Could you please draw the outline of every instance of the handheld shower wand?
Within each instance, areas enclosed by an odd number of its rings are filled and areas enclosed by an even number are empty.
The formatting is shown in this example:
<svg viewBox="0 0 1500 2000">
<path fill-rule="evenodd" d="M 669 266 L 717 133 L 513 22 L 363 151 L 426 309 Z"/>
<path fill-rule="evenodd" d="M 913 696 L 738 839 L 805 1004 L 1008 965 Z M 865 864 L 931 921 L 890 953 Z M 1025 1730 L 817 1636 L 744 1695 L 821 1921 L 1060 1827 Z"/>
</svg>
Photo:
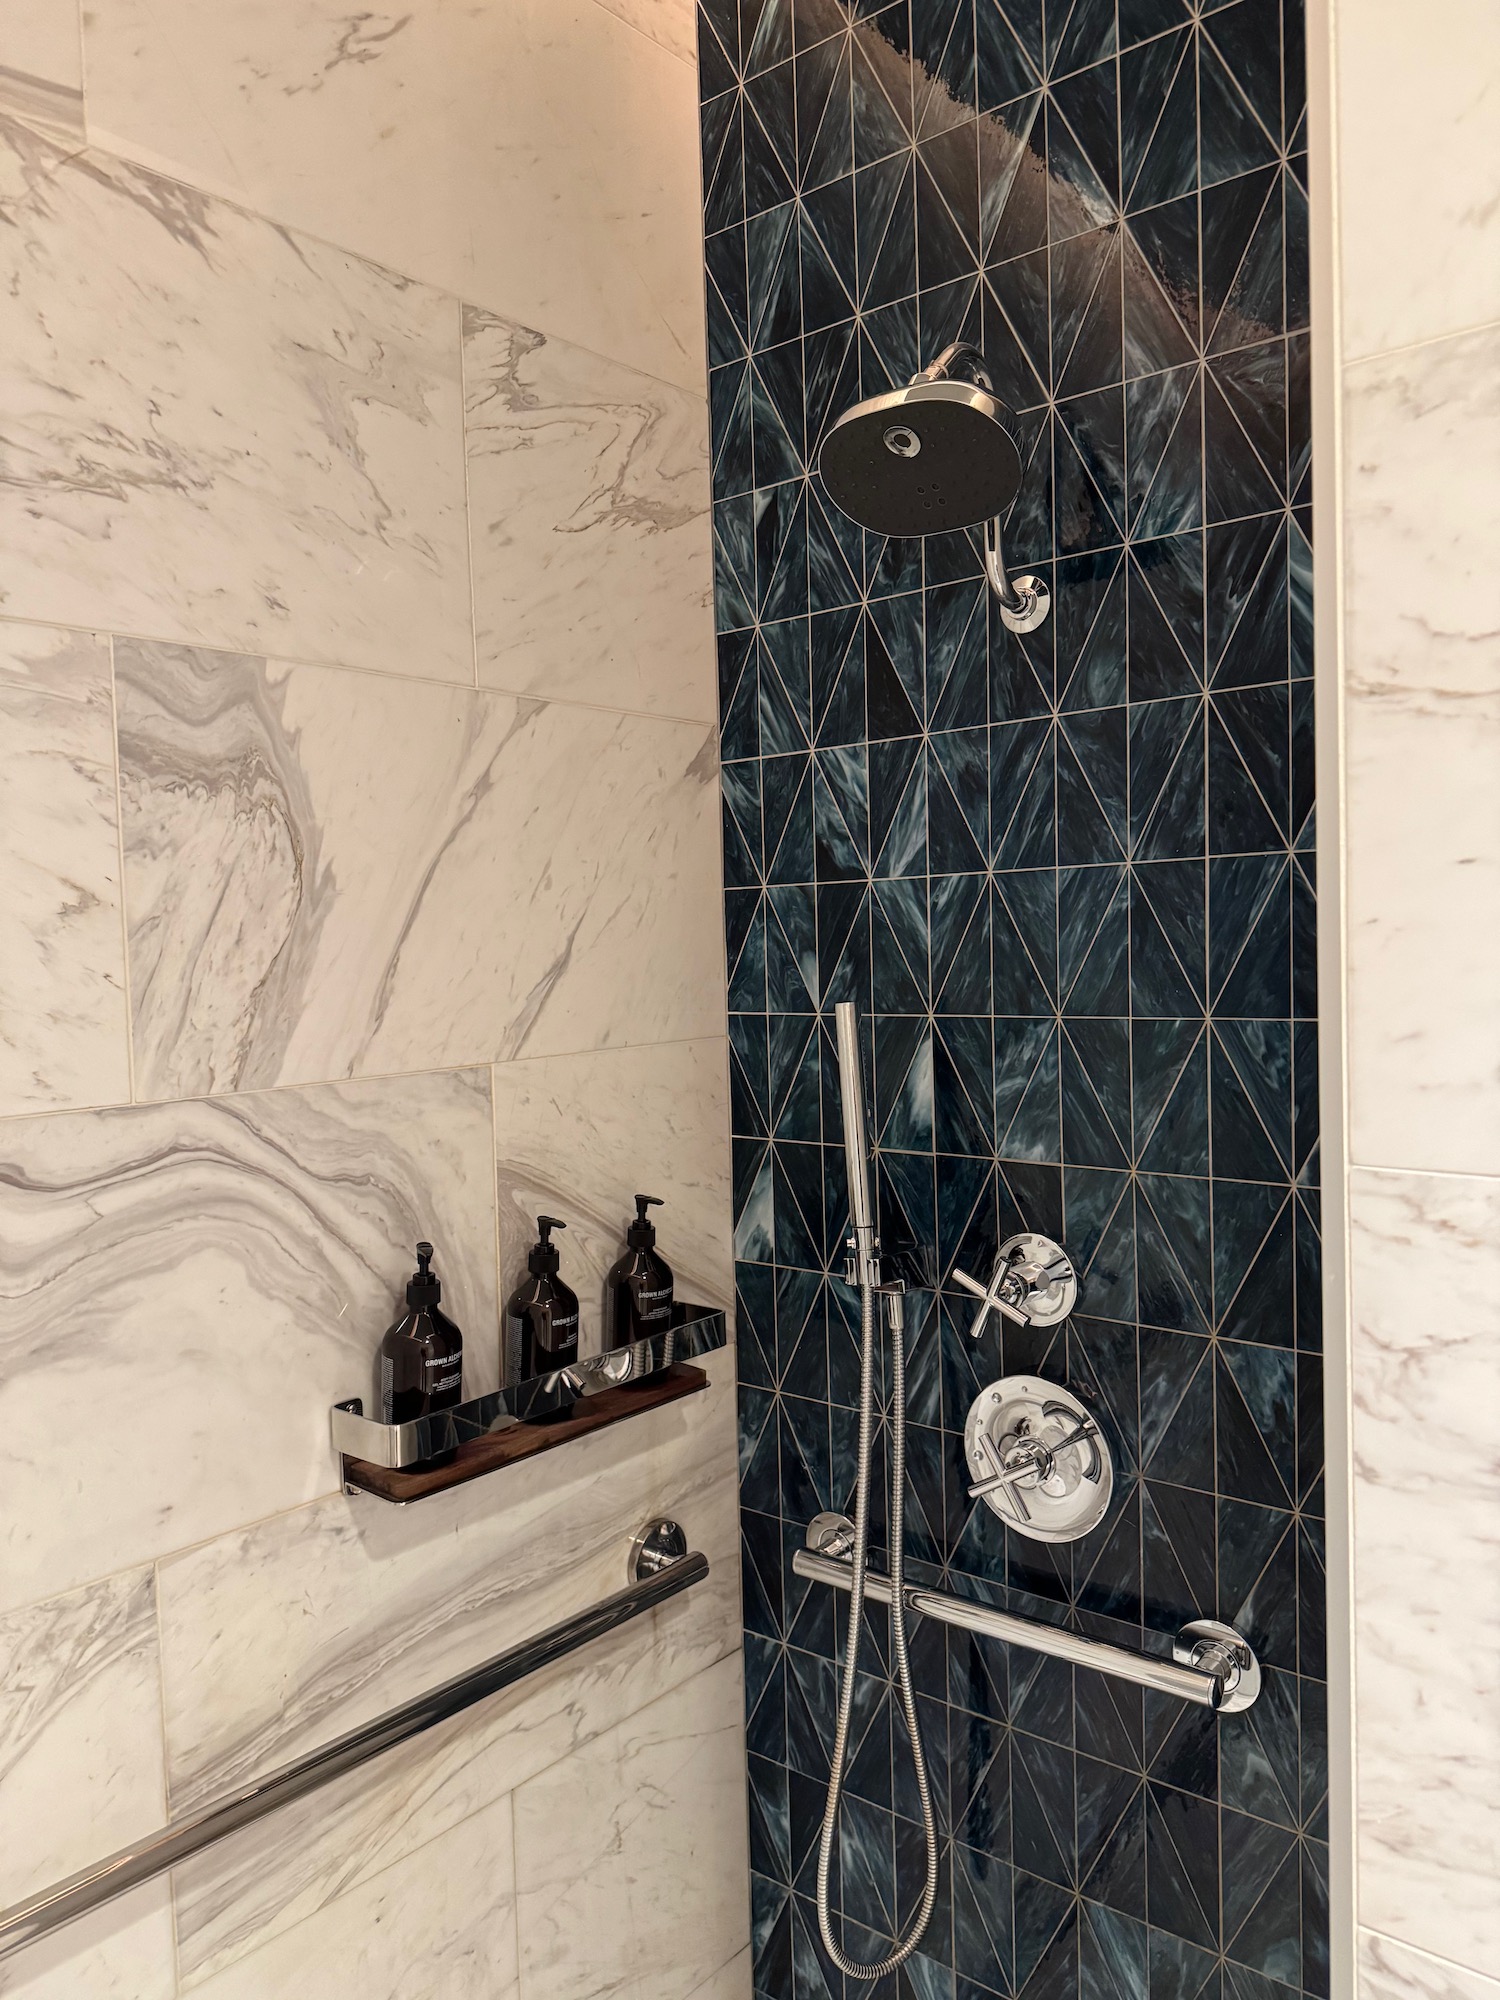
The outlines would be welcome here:
<svg viewBox="0 0 1500 2000">
<path fill-rule="evenodd" d="M 851 1592 L 826 1806 L 819 1841 L 816 1887 L 820 1933 L 831 1959 L 847 1977 L 869 1981 L 884 1977 L 905 1961 L 917 1947 L 934 1907 L 938 1884 L 937 1830 L 912 1683 L 906 1633 L 903 1552 L 906 1426 L 903 1285 L 882 1282 L 870 1191 L 857 1018 L 853 1004 L 837 1004 L 835 1018 L 852 1231 L 850 1274 L 860 1293 L 861 1363 L 855 1504 L 851 1542 L 833 1553 L 852 1555 Z M 926 1848 L 926 1878 L 921 1902 L 909 1932 L 881 1962 L 863 1964 L 847 1956 L 834 1936 L 830 1904 L 830 1873 L 838 1822 L 863 1623 L 875 1396 L 874 1376 L 878 1300 L 885 1301 L 892 1365 L 889 1563 L 891 1649 L 897 1684 L 911 1747 Z"/>
</svg>

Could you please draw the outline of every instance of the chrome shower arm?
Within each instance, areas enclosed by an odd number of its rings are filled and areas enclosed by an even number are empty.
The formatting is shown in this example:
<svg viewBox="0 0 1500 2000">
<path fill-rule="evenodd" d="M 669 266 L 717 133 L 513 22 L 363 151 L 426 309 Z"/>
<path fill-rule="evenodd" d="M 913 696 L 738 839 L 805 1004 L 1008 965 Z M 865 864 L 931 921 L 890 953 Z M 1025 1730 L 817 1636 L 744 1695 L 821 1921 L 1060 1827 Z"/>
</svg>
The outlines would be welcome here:
<svg viewBox="0 0 1500 2000">
<path fill-rule="evenodd" d="M 1015 632 L 1029 632 L 1044 623 L 1050 608 L 1050 588 L 1044 580 L 1032 574 L 1021 575 L 1012 584 L 1006 569 L 1002 545 L 1002 520 L 997 516 L 984 524 L 985 567 L 987 579 L 999 603 L 1002 620 L 1008 629 Z"/>
<path fill-rule="evenodd" d="M 956 378 L 959 370 L 978 387 L 993 392 L 993 382 L 982 351 L 972 343 L 960 340 L 951 343 L 926 367 L 910 378 L 912 383 L 931 382 Z"/>
</svg>

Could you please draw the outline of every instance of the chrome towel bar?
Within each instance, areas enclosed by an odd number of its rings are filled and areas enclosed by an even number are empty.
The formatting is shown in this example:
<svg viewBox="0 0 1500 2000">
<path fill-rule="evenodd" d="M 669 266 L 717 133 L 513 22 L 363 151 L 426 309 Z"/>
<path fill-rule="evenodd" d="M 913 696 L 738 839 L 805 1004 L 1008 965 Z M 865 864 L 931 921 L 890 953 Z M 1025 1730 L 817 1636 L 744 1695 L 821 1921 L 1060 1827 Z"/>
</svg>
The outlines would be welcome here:
<svg viewBox="0 0 1500 2000">
<path fill-rule="evenodd" d="M 1251 1707 L 1260 1691 L 1260 1669 L 1251 1646 L 1231 1627 L 1203 1619 L 1184 1626 L 1176 1637 L 1171 1661 L 1086 1638 L 1050 1624 L 1023 1618 L 946 1593 L 908 1585 L 905 1594 L 908 1609 L 921 1616 L 1098 1671 L 1227 1714 Z M 804 1549 L 794 1552 L 792 1570 L 800 1577 L 846 1591 L 852 1586 L 849 1562 Z M 877 1602 L 890 1603 L 891 1583 L 882 1573 L 866 1571 L 866 1595 Z"/>
<path fill-rule="evenodd" d="M 0 1912 L 0 1960 L 25 1947 L 322 1786 L 626 1624 L 707 1578 L 710 1564 L 702 1553 L 686 1553 L 681 1530 L 669 1522 L 652 1522 L 632 1545 L 633 1584 L 580 1614 L 554 1626 L 188 1818 L 173 1823 Z"/>
</svg>

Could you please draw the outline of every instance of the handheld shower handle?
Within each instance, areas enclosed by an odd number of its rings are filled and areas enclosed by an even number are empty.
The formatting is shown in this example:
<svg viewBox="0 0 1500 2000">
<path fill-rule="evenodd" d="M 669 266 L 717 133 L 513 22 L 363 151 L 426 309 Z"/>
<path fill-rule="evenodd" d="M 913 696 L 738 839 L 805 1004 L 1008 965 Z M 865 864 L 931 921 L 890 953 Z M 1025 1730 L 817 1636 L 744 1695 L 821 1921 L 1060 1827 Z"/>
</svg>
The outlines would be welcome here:
<svg viewBox="0 0 1500 2000">
<path fill-rule="evenodd" d="M 857 1012 L 852 1002 L 841 1002 L 835 1006 L 835 1026 L 852 1237 L 853 1283 L 877 1290 L 881 1284 L 870 1188 Z"/>
</svg>

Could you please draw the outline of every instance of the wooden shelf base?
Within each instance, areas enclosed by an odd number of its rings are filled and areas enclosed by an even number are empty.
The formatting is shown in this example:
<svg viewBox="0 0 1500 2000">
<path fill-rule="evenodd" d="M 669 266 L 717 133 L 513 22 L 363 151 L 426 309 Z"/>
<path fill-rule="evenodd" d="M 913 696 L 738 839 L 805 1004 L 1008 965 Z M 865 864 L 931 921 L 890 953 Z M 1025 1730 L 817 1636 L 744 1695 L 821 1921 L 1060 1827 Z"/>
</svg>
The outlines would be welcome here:
<svg viewBox="0 0 1500 2000">
<path fill-rule="evenodd" d="M 708 1376 L 701 1368 L 678 1362 L 637 1385 L 603 1391 L 580 1399 L 566 1418 L 548 1422 L 523 1422 L 459 1445 L 451 1463 L 433 1468 L 386 1469 L 353 1457 L 344 1457 L 345 1484 L 401 1504 L 428 1496 L 546 1452 L 577 1438 L 701 1391 L 708 1386 Z"/>
</svg>

